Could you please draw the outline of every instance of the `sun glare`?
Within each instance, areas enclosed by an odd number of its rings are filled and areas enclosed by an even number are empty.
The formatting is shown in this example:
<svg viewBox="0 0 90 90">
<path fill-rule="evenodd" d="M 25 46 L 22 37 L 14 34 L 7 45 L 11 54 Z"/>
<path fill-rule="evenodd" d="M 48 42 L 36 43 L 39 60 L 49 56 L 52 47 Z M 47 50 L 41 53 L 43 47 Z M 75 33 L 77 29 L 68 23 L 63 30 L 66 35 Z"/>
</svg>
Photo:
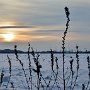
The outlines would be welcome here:
<svg viewBox="0 0 90 90">
<path fill-rule="evenodd" d="M 8 34 L 4 34 L 2 35 L 5 41 L 12 41 L 14 38 L 14 34 L 10 33 L 6 33 Z"/>
<path fill-rule="evenodd" d="M 17 23 L 14 22 L 0 22 L 0 26 L 13 26 Z"/>
</svg>

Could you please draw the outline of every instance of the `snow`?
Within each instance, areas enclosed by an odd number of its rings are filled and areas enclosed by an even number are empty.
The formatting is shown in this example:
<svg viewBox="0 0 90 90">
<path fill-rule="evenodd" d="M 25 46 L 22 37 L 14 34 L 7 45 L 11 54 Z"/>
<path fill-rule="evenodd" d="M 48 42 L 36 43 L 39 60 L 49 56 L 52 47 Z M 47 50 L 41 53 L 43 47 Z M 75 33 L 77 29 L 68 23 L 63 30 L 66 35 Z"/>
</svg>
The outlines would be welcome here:
<svg viewBox="0 0 90 90">
<path fill-rule="evenodd" d="M 9 69 L 9 65 L 7 57 L 7 54 L 0 54 L 0 74 L 2 71 L 2 69 L 4 73 L 3 82 L 1 86 L 0 85 L 0 90 L 28 90 L 28 88 L 26 80 L 24 73 L 22 69 L 22 67 L 17 59 L 16 59 L 14 54 L 10 54 L 8 55 L 11 60 L 12 65 L 11 69 L 12 67 L 11 74 L 11 78 L 10 76 Z M 63 75 L 62 70 L 63 72 L 62 68 L 63 70 L 62 61 L 62 54 L 54 54 L 54 57 L 58 57 L 58 61 L 59 69 L 58 74 L 57 83 L 56 85 L 55 80 L 55 77 L 53 77 L 57 74 L 55 74 L 57 70 L 56 71 L 55 61 L 54 64 L 54 71 L 55 73 L 52 72 L 51 67 L 51 63 L 50 54 L 40 54 L 39 61 L 42 66 L 41 71 L 42 76 L 44 79 L 44 81 L 41 77 L 41 81 L 44 87 L 44 90 L 50 90 L 50 89 L 51 88 L 51 90 L 63 90 L 62 87 L 63 89 L 63 83 L 62 79 Z M 79 54 L 79 60 L 80 66 L 78 76 L 77 83 L 75 87 L 75 90 L 81 90 L 82 88 L 82 84 L 88 85 L 87 84 L 89 80 L 88 73 L 89 73 L 87 59 L 87 54 Z M 70 69 L 70 65 L 69 60 L 70 62 L 71 58 L 70 59 L 71 55 L 74 60 L 73 65 L 73 69 L 75 73 L 74 78 L 76 75 L 76 64 L 77 66 L 76 59 L 76 55 L 74 54 L 66 54 L 65 57 L 65 67 L 66 77 L 69 76 L 70 72 L 69 67 Z M 29 65 L 28 55 L 26 54 L 19 54 L 19 59 L 23 62 L 23 66 L 28 80 L 29 81 Z M 38 89 L 34 86 L 37 86 L 37 75 L 32 69 L 32 83 L 33 83 L 32 87 L 33 89 L 31 90 L 36 90 Z M 31 64 L 33 69 L 37 69 L 36 68 L 32 55 L 30 55 L 31 57 Z M 66 88 L 66 90 L 70 90 L 70 80 L 68 83 L 69 83 Z M 49 82 L 50 80 L 50 88 L 49 88 L 46 87 L 45 80 L 48 85 Z M 29 82 L 29 86 L 31 87 L 31 83 Z M 42 86 L 41 88 L 40 86 L 40 90 L 43 90 Z M 90 85 L 89 84 L 88 90 L 90 89 Z M 10 82 L 9 83 L 7 82 L 9 81 L 9 77 L 10 78 Z M 61 88 L 57 88 L 57 85 L 60 87 Z M 11 83 L 13 83 L 13 88 L 11 84 Z M 55 83 L 55 85 L 53 85 L 54 83 Z M 65 81 L 67 82 L 67 80 Z M 8 83 L 8 84 L 8 87 L 7 84 Z M 7 87 L 6 89 L 6 85 Z M 70 79 L 71 81 L 71 78 Z"/>
</svg>

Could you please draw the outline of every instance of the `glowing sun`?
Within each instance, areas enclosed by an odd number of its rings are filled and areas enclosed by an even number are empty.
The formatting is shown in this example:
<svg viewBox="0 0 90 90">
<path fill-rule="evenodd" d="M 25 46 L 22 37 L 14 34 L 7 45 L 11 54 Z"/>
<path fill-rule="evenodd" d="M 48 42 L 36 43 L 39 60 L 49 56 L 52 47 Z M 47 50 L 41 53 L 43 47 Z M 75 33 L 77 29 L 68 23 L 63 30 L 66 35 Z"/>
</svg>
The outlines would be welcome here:
<svg viewBox="0 0 90 90">
<path fill-rule="evenodd" d="M 12 41 L 14 38 L 15 37 L 13 33 L 7 33 L 2 35 L 5 41 Z"/>
</svg>

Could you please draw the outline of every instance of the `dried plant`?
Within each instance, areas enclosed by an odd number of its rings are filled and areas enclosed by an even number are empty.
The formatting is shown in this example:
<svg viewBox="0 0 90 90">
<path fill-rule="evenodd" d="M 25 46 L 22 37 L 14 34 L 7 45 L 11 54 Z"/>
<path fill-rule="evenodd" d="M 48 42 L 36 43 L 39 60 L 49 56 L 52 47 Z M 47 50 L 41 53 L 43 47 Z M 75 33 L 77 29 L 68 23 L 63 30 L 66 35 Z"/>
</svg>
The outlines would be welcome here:
<svg viewBox="0 0 90 90">
<path fill-rule="evenodd" d="M 30 89 L 32 90 L 32 71 L 31 64 L 30 51 L 30 43 L 28 43 L 28 54 L 29 66 L 29 71 L 30 75 L 29 79 L 31 83 L 31 88 Z"/>
<path fill-rule="evenodd" d="M 90 57 L 88 55 L 87 57 L 88 69 L 88 82 L 85 89 L 86 90 L 90 89 L 89 87 L 90 83 Z"/>
<path fill-rule="evenodd" d="M 37 79 L 37 89 L 40 90 L 41 77 L 40 73 L 41 73 L 40 69 L 42 68 L 42 65 L 40 65 L 39 58 L 40 55 L 38 53 L 36 57 L 35 55 L 35 53 L 33 49 L 34 48 L 31 48 L 32 50 L 31 54 L 32 54 L 35 65 L 36 65 L 36 69 L 33 69 L 34 72 L 37 73 L 38 78 Z"/>
<path fill-rule="evenodd" d="M 76 46 L 76 51 L 77 49 L 76 53 L 77 65 L 77 72 L 78 74 L 79 66 L 79 57 L 78 53 L 79 55 L 78 46 Z"/>
<path fill-rule="evenodd" d="M 11 69 L 12 65 L 11 64 L 11 60 L 9 56 L 7 54 L 7 57 L 9 65 L 9 79 L 7 84 L 6 87 L 7 89 L 9 82 L 10 84 L 11 73 Z"/>
<path fill-rule="evenodd" d="M 63 8 L 65 9 L 65 13 L 67 18 L 66 27 L 65 31 L 64 32 L 64 36 L 61 38 L 63 39 L 62 42 L 62 48 L 63 60 L 63 83 L 64 87 L 63 85 L 63 90 L 65 90 L 66 86 L 64 85 L 66 85 L 65 80 L 65 41 L 67 33 L 67 32 L 69 25 L 70 18 L 69 17 L 70 13 L 68 7 Z"/>
<path fill-rule="evenodd" d="M 2 70 L 1 74 L 0 78 L 1 76 L 0 84 L 0 88 L 3 82 L 4 75 L 4 71 Z"/>
<path fill-rule="evenodd" d="M 51 54 L 51 68 L 53 72 L 54 62 L 54 55 L 52 50 L 52 48 L 50 52 Z"/>
<path fill-rule="evenodd" d="M 76 86 L 78 77 L 79 67 L 79 53 L 78 46 L 76 46 L 76 51 L 77 49 L 76 54 L 76 60 L 77 64 L 76 69 L 76 76 L 74 76 L 75 78 L 73 81 L 73 85 L 72 90 L 74 90 L 75 86 Z"/>
<path fill-rule="evenodd" d="M 30 90 L 29 82 L 26 74 L 25 71 L 22 61 L 20 60 L 18 56 L 17 45 L 15 45 L 14 48 L 16 58 L 19 62 L 21 66 L 24 73 L 25 79 L 26 77 L 26 82 L 29 90 Z"/>
</svg>

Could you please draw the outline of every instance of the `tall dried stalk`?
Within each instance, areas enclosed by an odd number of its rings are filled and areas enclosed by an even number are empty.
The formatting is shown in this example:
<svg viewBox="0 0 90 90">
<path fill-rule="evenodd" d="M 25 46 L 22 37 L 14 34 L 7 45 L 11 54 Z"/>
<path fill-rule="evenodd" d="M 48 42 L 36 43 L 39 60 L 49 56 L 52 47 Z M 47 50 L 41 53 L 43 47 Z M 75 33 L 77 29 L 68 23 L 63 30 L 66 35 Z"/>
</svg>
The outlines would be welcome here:
<svg viewBox="0 0 90 90">
<path fill-rule="evenodd" d="M 85 90 L 89 90 L 88 89 L 90 90 L 90 86 L 89 88 L 90 82 L 90 57 L 88 55 L 87 59 L 88 65 L 88 79 L 89 79 L 87 84 Z"/>
<path fill-rule="evenodd" d="M 78 46 L 76 46 L 76 51 L 77 49 L 76 54 L 76 59 L 77 65 L 76 70 L 77 68 L 75 79 L 73 82 L 73 85 L 72 90 L 74 90 L 74 88 L 75 88 L 78 77 L 79 67 L 79 53 Z"/>
<path fill-rule="evenodd" d="M 70 61 L 70 65 L 71 77 L 71 81 L 70 90 L 72 90 L 73 80 L 74 71 L 73 70 L 73 63 L 74 59 L 73 61 L 72 56 Z"/>
<path fill-rule="evenodd" d="M 40 90 L 41 77 L 40 72 L 41 74 L 41 70 L 40 70 L 42 67 L 42 65 L 40 65 L 39 58 L 40 55 L 38 53 L 36 57 L 35 55 L 35 53 L 32 47 L 32 52 L 31 53 L 33 57 L 34 62 L 36 66 L 36 67 L 37 68 L 32 70 L 37 73 L 37 78 L 38 76 L 37 81 L 37 89 Z"/>
<path fill-rule="evenodd" d="M 11 63 L 11 59 L 7 54 L 7 57 L 9 65 L 9 79 L 7 84 L 6 87 L 7 89 L 9 82 L 10 84 L 11 72 L 11 66 L 12 68 Z"/>
<path fill-rule="evenodd" d="M 31 88 L 30 89 L 32 90 L 32 73 L 31 64 L 30 51 L 30 43 L 28 43 L 28 54 L 29 66 L 29 71 L 30 75 L 29 79 L 31 83 Z"/>
<path fill-rule="evenodd" d="M 19 62 L 21 66 L 24 73 L 25 79 L 26 77 L 26 81 L 28 88 L 28 90 L 30 90 L 30 88 L 27 76 L 25 72 L 25 70 L 22 62 L 19 58 L 18 56 L 17 45 L 15 45 L 14 48 L 15 53 L 16 57 L 16 58 Z"/>
<path fill-rule="evenodd" d="M 63 38 L 62 43 L 62 48 L 63 60 L 63 90 L 65 90 L 66 86 L 65 83 L 66 85 L 65 80 L 65 41 L 67 33 L 67 32 L 69 25 L 70 18 L 69 17 L 70 13 L 68 7 L 63 8 L 65 9 L 66 19 L 67 17 L 66 28 L 64 34 L 65 35 L 61 38 Z"/>
</svg>

